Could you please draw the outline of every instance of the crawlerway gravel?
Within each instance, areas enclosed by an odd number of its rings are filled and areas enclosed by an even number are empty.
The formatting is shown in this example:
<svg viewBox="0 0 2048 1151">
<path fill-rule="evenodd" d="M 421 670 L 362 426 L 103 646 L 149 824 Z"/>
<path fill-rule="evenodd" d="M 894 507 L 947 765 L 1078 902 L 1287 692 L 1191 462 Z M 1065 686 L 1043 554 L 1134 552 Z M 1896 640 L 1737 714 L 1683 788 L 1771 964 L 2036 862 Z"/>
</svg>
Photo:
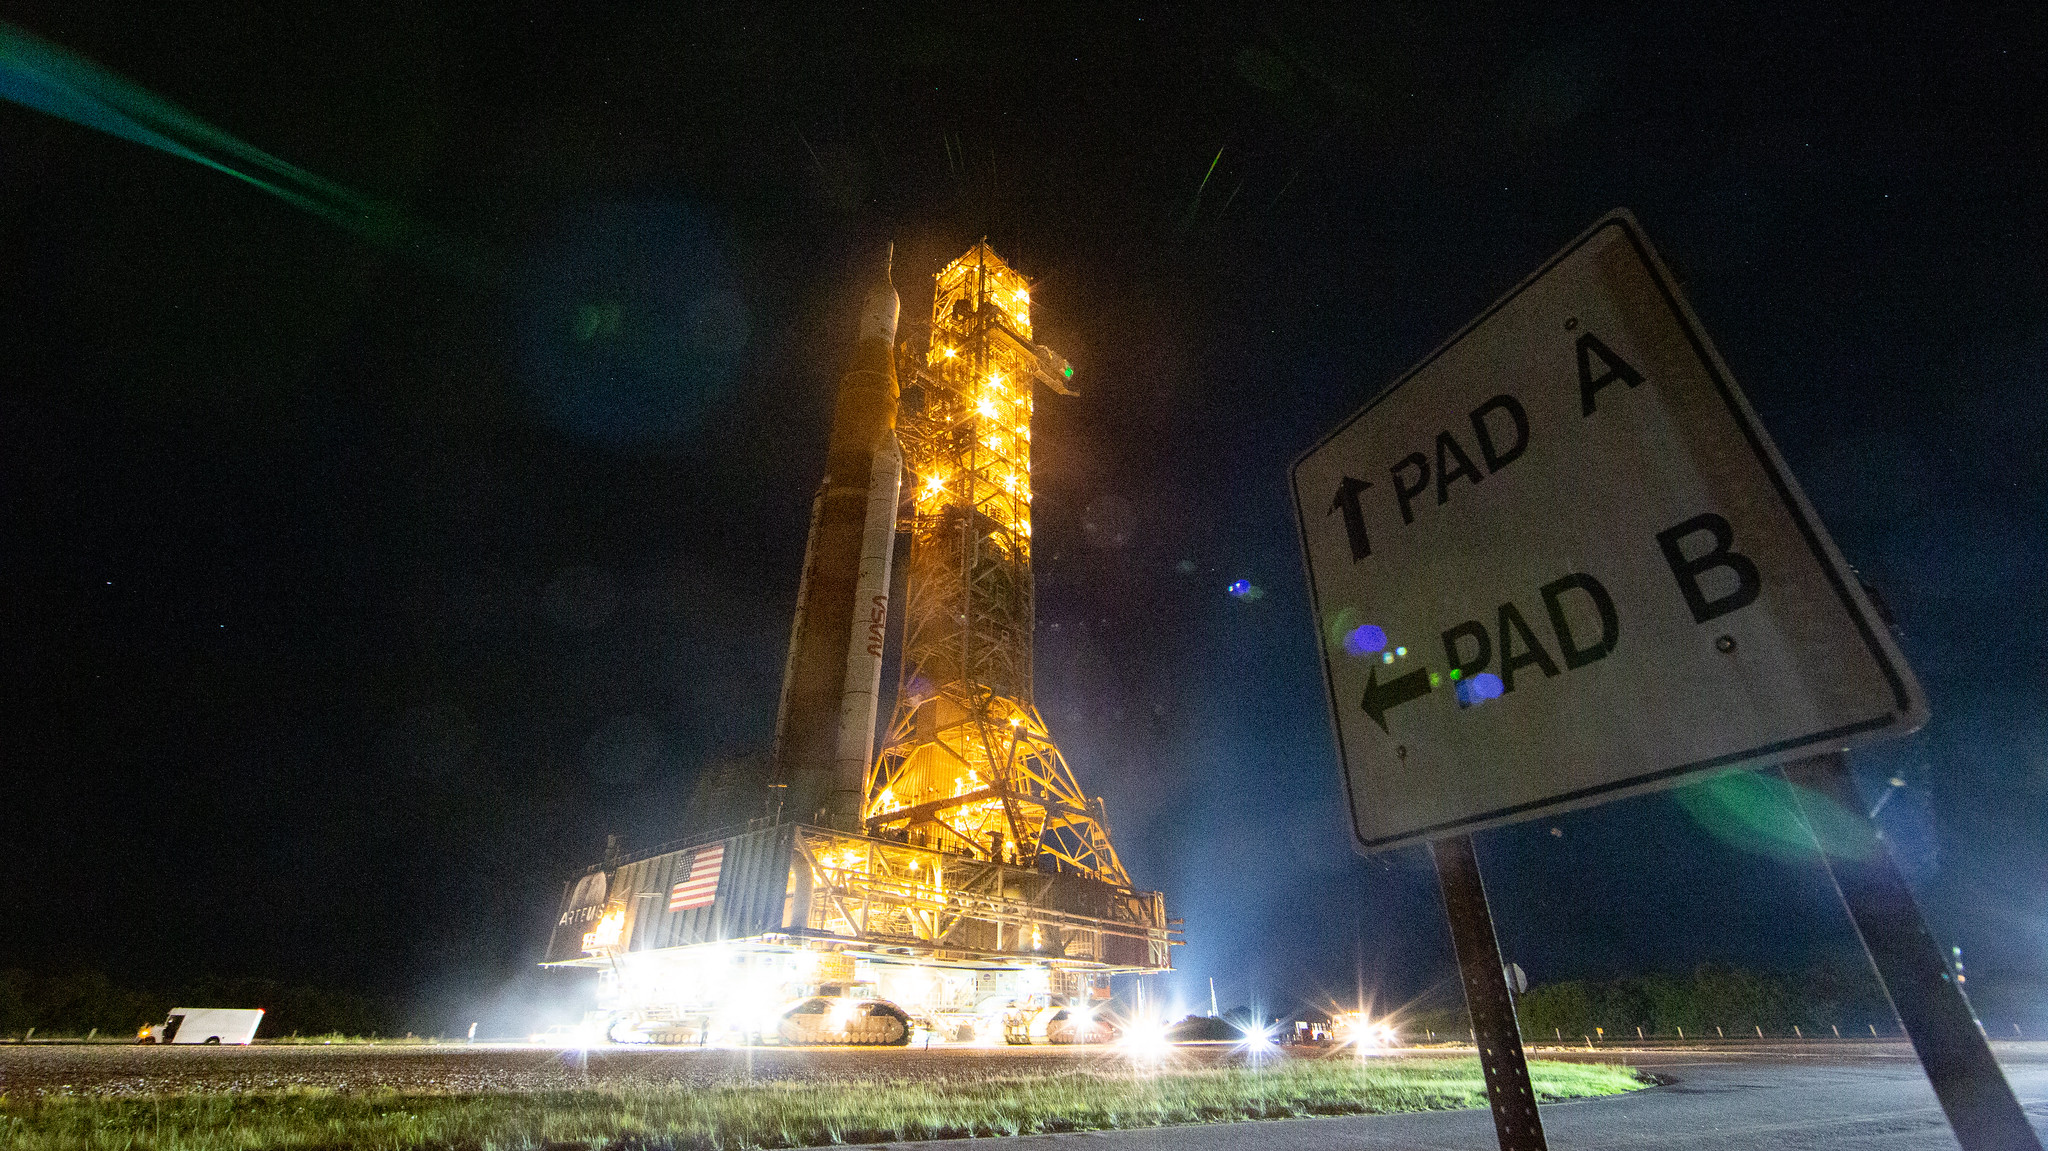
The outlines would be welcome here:
<svg viewBox="0 0 2048 1151">
<path fill-rule="evenodd" d="M 554 1090 L 590 1086 L 693 1085 L 871 1077 L 943 1081 L 1131 1066 L 1129 1058 L 1114 1048 L 1015 1048 L 719 1049 L 567 1050 L 499 1045 L 173 1047 L 0 1044 L 0 1094 L 18 1098 L 45 1094 L 132 1095 L 206 1091 L 275 1091 L 299 1086 L 355 1091 L 380 1088 L 469 1092 Z M 1175 1051 L 1176 1066 L 1204 1066 L 1235 1060 L 1227 1047 Z"/>
</svg>

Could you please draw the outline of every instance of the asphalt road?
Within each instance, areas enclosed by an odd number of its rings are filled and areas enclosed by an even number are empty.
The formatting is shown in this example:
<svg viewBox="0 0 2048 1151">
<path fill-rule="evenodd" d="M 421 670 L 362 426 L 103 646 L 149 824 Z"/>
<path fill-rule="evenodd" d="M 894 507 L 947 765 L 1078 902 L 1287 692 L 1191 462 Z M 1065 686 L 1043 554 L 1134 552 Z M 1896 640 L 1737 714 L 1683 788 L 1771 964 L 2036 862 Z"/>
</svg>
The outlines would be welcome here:
<svg viewBox="0 0 2048 1151">
<path fill-rule="evenodd" d="M 1562 1151 L 1637 1148 L 1749 1151 L 1954 1151 L 1958 1146 L 1922 1071 L 1902 1044 L 1858 1048 L 1601 1052 L 1673 1081 L 1666 1085 L 1622 1096 L 1542 1107 L 1549 1145 Z M 1244 1123 L 1035 1137 L 1001 1141 L 1002 1151 L 1403 1151 L 1490 1151 L 1497 1146 L 1489 1114 L 1483 1110 Z M 2048 1142 L 2048 1044 L 1994 1044 L 1995 1050 L 2036 1129 Z M 959 1142 L 883 1144 L 894 1151 L 962 1151 Z M 1559 1058 L 1560 1052 L 1540 1051 L 1539 1057 Z"/>
</svg>

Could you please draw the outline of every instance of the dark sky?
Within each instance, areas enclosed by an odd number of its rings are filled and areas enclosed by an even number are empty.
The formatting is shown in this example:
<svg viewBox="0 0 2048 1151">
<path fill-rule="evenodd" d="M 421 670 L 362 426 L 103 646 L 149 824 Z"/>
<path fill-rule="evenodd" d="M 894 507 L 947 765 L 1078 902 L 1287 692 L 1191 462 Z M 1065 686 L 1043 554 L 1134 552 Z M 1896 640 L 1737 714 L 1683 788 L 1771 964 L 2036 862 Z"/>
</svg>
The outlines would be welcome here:
<svg viewBox="0 0 2048 1151">
<path fill-rule="evenodd" d="M 1920 736 L 1855 758 L 1866 783 L 1907 780 L 1881 816 L 1941 939 L 1963 945 L 1987 1020 L 2048 1020 L 2048 537 L 2048 85 L 2037 10 L 1794 5 L 1249 5 L 1225 16 L 1172 5 L 883 7 L 819 17 L 809 5 L 382 5 L 142 6 L 26 3 L 9 19 L 126 75 L 250 142 L 459 236 L 457 253 L 394 254 L 213 171 L 8 104 L 0 114 L 0 507 L 5 586 L 0 731 L 0 966 L 97 966 L 144 983 L 208 971 L 357 987 L 409 998 L 434 1029 L 505 987 L 526 988 L 563 879 L 597 856 L 608 831 L 645 846 L 673 837 L 700 766 L 767 745 L 811 492 L 865 262 L 891 238 L 907 316 L 928 307 L 930 273 L 984 233 L 1034 280 L 1040 336 L 1074 360 L 1085 395 L 1037 404 L 1038 698 L 1085 788 L 1104 794 L 1125 863 L 1187 920 L 1175 990 L 1237 1002 L 1367 989 L 1399 1002 L 1449 980 L 1448 942 L 1425 854 L 1351 855 L 1284 479 L 1292 457 L 1611 207 L 1638 213 L 1849 560 L 1891 601 L 1935 716 Z M 1855 953 L 1855 941 L 1810 853 L 1735 841 L 1705 803 L 1665 794 L 1478 837 L 1504 947 L 1539 982 L 1723 961 L 1785 969 Z"/>
</svg>

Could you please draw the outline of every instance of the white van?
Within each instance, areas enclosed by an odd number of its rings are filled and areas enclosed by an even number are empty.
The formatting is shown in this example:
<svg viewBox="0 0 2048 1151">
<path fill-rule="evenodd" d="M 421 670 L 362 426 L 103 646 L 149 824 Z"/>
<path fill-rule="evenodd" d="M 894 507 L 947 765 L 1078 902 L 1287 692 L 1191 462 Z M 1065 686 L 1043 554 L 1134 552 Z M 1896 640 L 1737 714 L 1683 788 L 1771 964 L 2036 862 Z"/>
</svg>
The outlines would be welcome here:
<svg viewBox="0 0 2048 1151">
<path fill-rule="evenodd" d="M 265 1012 L 259 1009 L 187 1008 L 174 1008 L 163 1023 L 143 1027 L 137 1041 L 144 1044 L 248 1045 L 252 1040 Z"/>
</svg>

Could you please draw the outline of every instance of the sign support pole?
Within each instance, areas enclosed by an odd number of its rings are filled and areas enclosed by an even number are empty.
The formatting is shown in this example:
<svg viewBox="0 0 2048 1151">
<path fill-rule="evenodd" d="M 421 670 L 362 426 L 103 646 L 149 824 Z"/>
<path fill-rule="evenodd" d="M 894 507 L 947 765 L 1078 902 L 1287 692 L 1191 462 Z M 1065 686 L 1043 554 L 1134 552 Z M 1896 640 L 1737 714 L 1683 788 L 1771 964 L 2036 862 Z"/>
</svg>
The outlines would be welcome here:
<svg viewBox="0 0 2048 1151">
<path fill-rule="evenodd" d="M 1433 840 L 1430 845 L 1447 914 L 1501 1151 L 1547 1151 L 1547 1144 L 1533 1092 L 1512 1001 L 1500 955 L 1471 837 L 1461 834 Z"/>
<path fill-rule="evenodd" d="M 1830 801 L 1854 820 L 1861 842 L 1835 845 L 1816 834 L 1821 856 L 1963 1151 L 2042 1151 L 2042 1146 L 1993 1056 L 1880 833 L 1866 815 L 1844 756 L 1838 751 L 1787 764 L 1782 770 L 1812 829 L 1817 825 L 1810 804 Z"/>
</svg>

